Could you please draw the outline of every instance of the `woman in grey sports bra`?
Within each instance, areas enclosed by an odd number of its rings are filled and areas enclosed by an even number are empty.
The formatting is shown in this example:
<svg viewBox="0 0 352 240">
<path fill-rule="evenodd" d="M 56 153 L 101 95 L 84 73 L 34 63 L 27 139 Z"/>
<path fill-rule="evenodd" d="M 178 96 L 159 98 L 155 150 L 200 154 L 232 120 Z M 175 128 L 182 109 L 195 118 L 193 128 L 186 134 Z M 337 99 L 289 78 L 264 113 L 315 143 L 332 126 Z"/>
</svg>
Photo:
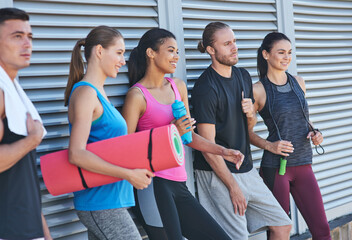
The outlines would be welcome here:
<svg viewBox="0 0 352 240">
<path fill-rule="evenodd" d="M 310 142 L 317 146 L 322 143 L 323 137 L 320 131 L 314 128 L 309 119 L 308 105 L 305 96 L 305 81 L 299 76 L 294 77 L 286 72 L 291 61 L 292 55 L 291 42 L 283 33 L 272 32 L 265 37 L 261 46 L 258 50 L 257 65 L 260 81 L 253 85 L 253 92 L 255 101 L 254 108 L 261 116 L 270 133 L 266 140 L 254 133 L 253 128 L 249 130 L 250 139 L 252 144 L 265 150 L 261 162 L 260 173 L 264 181 L 285 211 L 290 216 L 290 192 L 293 197 L 297 206 L 302 214 L 314 239 L 324 240 L 331 239 L 330 232 L 319 187 L 311 167 L 312 161 L 312 151 Z"/>
</svg>

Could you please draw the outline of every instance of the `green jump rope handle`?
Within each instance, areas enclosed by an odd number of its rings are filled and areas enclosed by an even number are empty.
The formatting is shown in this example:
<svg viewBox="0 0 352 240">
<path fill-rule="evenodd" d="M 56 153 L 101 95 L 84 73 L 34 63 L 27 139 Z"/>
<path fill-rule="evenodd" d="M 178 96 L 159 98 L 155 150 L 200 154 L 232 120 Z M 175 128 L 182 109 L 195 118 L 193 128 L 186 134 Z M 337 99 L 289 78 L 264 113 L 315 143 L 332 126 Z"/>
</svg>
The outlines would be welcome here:
<svg viewBox="0 0 352 240">
<path fill-rule="evenodd" d="M 280 162 L 279 175 L 285 175 L 286 170 L 286 166 L 287 160 L 283 158 L 280 158 Z"/>
</svg>

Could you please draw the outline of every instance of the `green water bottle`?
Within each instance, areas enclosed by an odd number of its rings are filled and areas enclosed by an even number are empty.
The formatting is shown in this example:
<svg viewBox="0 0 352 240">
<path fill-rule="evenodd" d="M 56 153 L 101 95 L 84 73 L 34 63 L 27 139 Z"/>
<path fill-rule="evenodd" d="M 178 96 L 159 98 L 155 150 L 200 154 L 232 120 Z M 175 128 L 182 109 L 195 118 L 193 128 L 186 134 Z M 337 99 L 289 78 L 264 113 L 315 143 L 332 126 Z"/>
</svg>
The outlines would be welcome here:
<svg viewBox="0 0 352 240">
<path fill-rule="evenodd" d="M 280 158 L 280 162 L 279 175 L 285 175 L 286 169 L 287 160 L 284 158 Z"/>
</svg>

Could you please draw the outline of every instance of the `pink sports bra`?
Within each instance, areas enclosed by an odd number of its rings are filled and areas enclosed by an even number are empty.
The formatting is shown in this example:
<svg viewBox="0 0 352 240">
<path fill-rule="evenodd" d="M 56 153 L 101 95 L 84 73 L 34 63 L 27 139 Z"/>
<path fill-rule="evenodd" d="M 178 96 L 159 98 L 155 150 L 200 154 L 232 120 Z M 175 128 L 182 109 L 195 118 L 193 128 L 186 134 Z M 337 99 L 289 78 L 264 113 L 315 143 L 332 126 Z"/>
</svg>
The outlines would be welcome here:
<svg viewBox="0 0 352 240">
<path fill-rule="evenodd" d="M 174 119 L 172 112 L 171 104 L 163 104 L 159 103 L 143 85 L 137 83 L 131 87 L 139 88 L 142 92 L 146 101 L 146 109 L 144 113 L 137 123 L 137 131 L 149 130 L 149 129 L 167 125 Z M 187 181 L 187 176 L 185 168 L 185 163 L 182 166 L 174 168 L 161 171 L 155 173 L 156 176 L 166 179 L 176 181 Z M 181 97 L 176 85 L 174 81 L 170 78 L 166 78 L 170 83 L 175 95 L 175 99 L 180 100 L 181 102 Z"/>
</svg>

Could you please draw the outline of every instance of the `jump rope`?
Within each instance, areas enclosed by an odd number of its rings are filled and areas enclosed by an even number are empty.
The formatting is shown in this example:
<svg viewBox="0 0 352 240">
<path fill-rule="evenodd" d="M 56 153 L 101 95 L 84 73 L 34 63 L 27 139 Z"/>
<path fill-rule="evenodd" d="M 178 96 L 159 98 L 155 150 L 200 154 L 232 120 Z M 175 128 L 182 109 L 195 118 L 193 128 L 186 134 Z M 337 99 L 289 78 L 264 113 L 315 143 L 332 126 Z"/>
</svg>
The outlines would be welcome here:
<svg viewBox="0 0 352 240">
<path fill-rule="evenodd" d="M 293 81 L 290 79 L 294 77 L 288 73 L 287 72 L 288 77 L 288 81 L 290 85 L 291 89 L 297 98 L 300 104 L 301 111 L 307 124 L 310 131 L 313 131 L 314 135 L 318 132 L 322 134 L 320 130 L 318 128 L 314 128 L 309 120 L 309 119 L 304 110 L 304 101 L 302 104 L 301 98 L 300 100 L 299 95 L 293 85 Z M 272 104 L 270 104 L 270 96 L 267 94 L 268 107 L 269 113 L 271 117 L 278 135 L 280 141 L 282 141 L 280 131 L 272 113 Z M 281 157 L 280 156 L 280 160 L 279 175 L 285 175 L 286 169 L 287 160 L 285 156 Z M 246 98 L 246 94 L 245 87 L 241 70 L 237 69 L 239 73 L 240 79 L 240 83 L 243 90 L 244 96 L 244 98 Z M 325 152 L 324 148 L 323 148 L 320 143 L 319 145 L 315 145 L 315 149 L 318 155 L 323 155 Z M 274 98 L 273 99 L 273 103 L 275 99 L 275 96 L 272 84 L 270 83 L 271 91 Z M 320 153 L 318 150 L 318 146 L 320 147 L 322 151 Z M 270 82 L 269 80 L 266 76 L 266 79 Z"/>
<path fill-rule="evenodd" d="M 296 90 L 293 85 L 293 80 L 291 80 L 292 76 L 288 73 L 287 72 L 288 77 L 288 81 L 290 85 L 291 89 L 297 98 L 300 104 L 301 111 L 307 124 L 310 131 L 313 131 L 314 135 L 318 132 L 322 133 L 321 132 L 318 128 L 314 128 L 309 120 L 309 119 L 304 110 L 304 106 L 298 94 Z M 270 96 L 267 94 L 268 107 L 269 113 L 271 117 L 278 135 L 280 141 L 282 141 L 281 135 L 277 123 L 274 118 L 272 112 L 272 107 L 273 107 L 270 101 Z M 284 175 L 286 171 L 286 167 L 287 161 L 286 157 L 282 157 L 281 156 L 280 161 L 279 175 Z M 319 145 L 315 145 L 315 149 L 318 155 L 321 155 L 325 153 L 325 151 L 323 147 L 319 144 Z M 273 98 L 273 103 L 275 99 L 275 96 L 272 84 L 270 83 L 270 86 Z M 318 150 L 318 146 L 323 150 L 320 153 Z M 270 82 L 269 80 L 266 76 L 266 79 Z"/>
</svg>

